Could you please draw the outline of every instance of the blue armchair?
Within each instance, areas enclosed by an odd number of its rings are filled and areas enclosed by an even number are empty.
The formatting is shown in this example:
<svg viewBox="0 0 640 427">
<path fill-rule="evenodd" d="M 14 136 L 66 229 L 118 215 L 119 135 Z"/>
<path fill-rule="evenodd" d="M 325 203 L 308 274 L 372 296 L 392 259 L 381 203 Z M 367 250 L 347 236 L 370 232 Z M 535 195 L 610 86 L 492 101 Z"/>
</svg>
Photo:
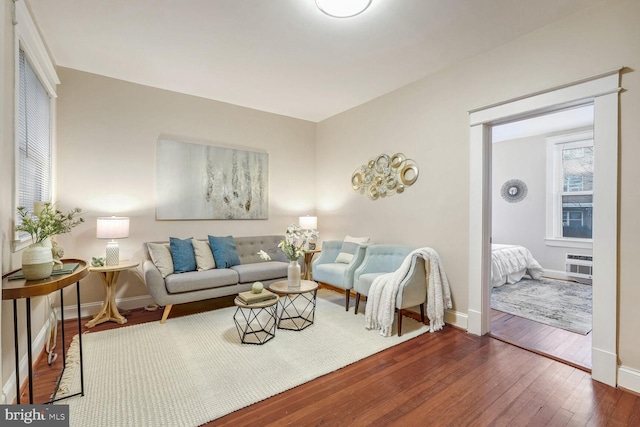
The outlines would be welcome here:
<svg viewBox="0 0 640 427">
<path fill-rule="evenodd" d="M 383 274 L 396 271 L 408 255 L 417 248 L 409 246 L 397 245 L 372 245 L 367 248 L 363 261 L 354 273 L 354 289 L 356 293 L 355 314 L 357 314 L 361 296 L 367 296 L 370 288 L 375 278 Z M 424 309 L 427 291 L 425 262 L 423 258 L 415 257 L 408 273 L 400 285 L 396 303 L 396 308 L 398 312 L 398 335 L 401 335 L 403 309 L 416 306 L 420 306 L 421 322 L 425 322 Z"/>
<path fill-rule="evenodd" d="M 324 241 L 322 244 L 322 250 L 319 257 L 312 263 L 312 275 L 314 281 L 331 285 L 346 290 L 345 308 L 348 312 L 350 299 L 350 292 L 353 287 L 354 272 L 364 258 L 367 246 L 363 244 L 358 244 L 350 263 L 335 262 L 342 247 L 344 241 Z"/>
</svg>

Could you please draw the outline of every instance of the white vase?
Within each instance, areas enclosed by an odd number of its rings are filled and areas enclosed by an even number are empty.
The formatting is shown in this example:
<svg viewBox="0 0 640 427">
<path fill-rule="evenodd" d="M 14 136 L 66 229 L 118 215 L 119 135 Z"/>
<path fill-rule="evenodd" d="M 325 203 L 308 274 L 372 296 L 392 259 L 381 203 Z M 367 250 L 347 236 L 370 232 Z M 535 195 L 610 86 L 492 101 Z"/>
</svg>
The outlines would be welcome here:
<svg viewBox="0 0 640 427">
<path fill-rule="evenodd" d="M 41 242 L 31 245 L 22 252 L 22 268 L 23 274 L 26 280 L 38 280 L 46 278 L 52 274 L 53 260 L 51 249 Z"/>
<path fill-rule="evenodd" d="M 297 260 L 290 260 L 290 265 L 289 263 L 288 269 L 287 280 L 289 288 L 299 288 L 301 283 L 301 268 Z"/>
</svg>

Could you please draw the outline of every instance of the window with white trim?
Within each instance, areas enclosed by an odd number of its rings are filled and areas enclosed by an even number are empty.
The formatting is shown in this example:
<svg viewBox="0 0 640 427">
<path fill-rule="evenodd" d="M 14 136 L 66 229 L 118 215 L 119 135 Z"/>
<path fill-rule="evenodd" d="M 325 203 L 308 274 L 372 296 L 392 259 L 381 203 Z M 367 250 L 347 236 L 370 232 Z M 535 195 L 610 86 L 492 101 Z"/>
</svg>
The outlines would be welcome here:
<svg viewBox="0 0 640 427">
<path fill-rule="evenodd" d="M 14 0 L 14 33 L 15 77 L 15 146 L 14 157 L 15 185 L 13 205 L 16 223 L 20 222 L 16 207 L 23 206 L 32 212 L 36 201 L 52 201 L 52 183 L 54 171 L 53 158 L 54 146 L 54 127 L 56 87 L 60 82 L 50 57 L 24 0 Z M 13 251 L 21 250 L 32 241 L 26 233 L 15 233 Z"/>
<path fill-rule="evenodd" d="M 25 207 L 32 212 L 36 201 L 51 201 L 51 98 L 41 82 L 22 49 L 19 49 L 18 105 L 17 136 L 17 205 Z M 17 236 L 17 240 L 24 240 L 29 237 L 28 232 Z M 19 217 L 16 213 L 16 223 L 19 223 Z"/>
<path fill-rule="evenodd" d="M 551 158 L 549 163 L 552 169 L 549 176 L 551 180 L 549 187 L 552 192 L 551 205 L 547 207 L 551 214 L 547 217 L 553 222 L 549 228 L 553 231 L 551 238 L 556 239 L 588 240 L 592 239 L 593 211 L 594 153 L 592 132 L 570 135 L 557 138 L 550 138 L 549 142 L 550 146 L 549 154 Z"/>
</svg>

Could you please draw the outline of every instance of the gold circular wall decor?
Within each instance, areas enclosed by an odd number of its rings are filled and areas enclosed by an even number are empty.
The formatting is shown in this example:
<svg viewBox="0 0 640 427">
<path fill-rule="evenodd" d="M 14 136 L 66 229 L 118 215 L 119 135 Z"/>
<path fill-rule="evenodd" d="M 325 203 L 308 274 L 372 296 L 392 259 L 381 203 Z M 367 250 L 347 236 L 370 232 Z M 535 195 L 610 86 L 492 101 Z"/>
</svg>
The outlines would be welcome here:
<svg viewBox="0 0 640 427">
<path fill-rule="evenodd" d="M 356 190 L 360 189 L 361 185 L 362 185 L 363 181 L 362 173 L 360 171 L 356 171 L 352 176 L 351 183 L 352 183 L 352 187 L 355 191 Z"/>
<path fill-rule="evenodd" d="M 391 165 L 392 168 L 397 169 L 406 161 L 405 156 L 401 153 L 397 153 L 392 156 L 390 161 Z"/>
<path fill-rule="evenodd" d="M 388 155 L 384 154 L 378 156 L 375 162 L 375 171 L 380 174 L 386 173 L 385 172 L 385 171 L 389 166 L 389 164 L 390 160 Z"/>
<path fill-rule="evenodd" d="M 404 185 L 409 186 L 413 184 L 417 180 L 418 176 L 418 169 L 416 165 L 407 165 L 402 168 L 400 175 L 400 180 Z"/>
<path fill-rule="evenodd" d="M 362 194 L 366 194 L 371 200 L 375 200 L 389 196 L 398 193 L 402 193 L 410 186 L 416 182 L 419 174 L 418 165 L 412 160 L 406 158 L 404 154 L 400 153 L 396 153 L 390 156 L 384 152 L 360 167 L 352 174 L 351 181 L 352 188 Z"/>
</svg>

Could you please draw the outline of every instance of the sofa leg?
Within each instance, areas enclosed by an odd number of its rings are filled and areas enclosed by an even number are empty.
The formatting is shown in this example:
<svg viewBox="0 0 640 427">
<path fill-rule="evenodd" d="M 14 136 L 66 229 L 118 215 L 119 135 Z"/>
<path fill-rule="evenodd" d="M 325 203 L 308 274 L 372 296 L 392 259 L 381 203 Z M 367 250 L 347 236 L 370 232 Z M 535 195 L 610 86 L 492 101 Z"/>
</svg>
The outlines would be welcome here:
<svg viewBox="0 0 640 427">
<path fill-rule="evenodd" d="M 347 311 L 349 310 L 350 296 L 350 290 L 347 289 L 346 292 L 346 301 L 345 310 Z"/>
<path fill-rule="evenodd" d="M 402 328 L 402 314 L 403 310 L 402 309 L 398 309 L 398 336 L 400 337 L 402 334 L 401 330 Z"/>
<path fill-rule="evenodd" d="M 422 323 L 425 324 L 425 317 L 424 313 L 425 305 L 423 302 L 419 307 L 420 307 L 420 311 L 421 319 Z"/>
<path fill-rule="evenodd" d="M 162 317 L 160 323 L 163 324 L 165 323 L 172 308 L 172 304 L 169 304 L 165 306 Z"/>
<path fill-rule="evenodd" d="M 360 293 L 356 293 L 356 297 L 355 306 L 354 314 L 357 315 L 358 313 L 360 298 L 361 297 Z"/>
</svg>

